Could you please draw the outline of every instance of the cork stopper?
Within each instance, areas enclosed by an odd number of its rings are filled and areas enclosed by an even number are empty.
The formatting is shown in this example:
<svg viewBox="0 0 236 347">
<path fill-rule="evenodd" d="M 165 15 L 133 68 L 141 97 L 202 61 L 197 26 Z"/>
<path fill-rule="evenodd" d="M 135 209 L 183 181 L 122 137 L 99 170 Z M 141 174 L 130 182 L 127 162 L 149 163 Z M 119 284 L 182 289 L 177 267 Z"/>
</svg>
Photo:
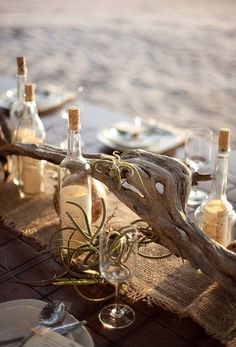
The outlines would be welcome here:
<svg viewBox="0 0 236 347">
<path fill-rule="evenodd" d="M 79 129 L 80 125 L 80 109 L 77 107 L 72 106 L 68 108 L 69 125 L 69 129 L 71 130 L 75 130 Z"/>
<path fill-rule="evenodd" d="M 229 150 L 230 133 L 230 129 L 226 128 L 222 128 L 219 130 L 218 141 L 218 150 L 224 152 Z"/>
<path fill-rule="evenodd" d="M 25 57 L 18 57 L 16 58 L 17 64 L 17 74 L 19 75 L 23 75 L 27 73 L 26 61 Z"/>
<path fill-rule="evenodd" d="M 25 101 L 28 102 L 33 101 L 35 97 L 35 84 L 30 83 L 26 83 L 25 86 Z"/>
</svg>

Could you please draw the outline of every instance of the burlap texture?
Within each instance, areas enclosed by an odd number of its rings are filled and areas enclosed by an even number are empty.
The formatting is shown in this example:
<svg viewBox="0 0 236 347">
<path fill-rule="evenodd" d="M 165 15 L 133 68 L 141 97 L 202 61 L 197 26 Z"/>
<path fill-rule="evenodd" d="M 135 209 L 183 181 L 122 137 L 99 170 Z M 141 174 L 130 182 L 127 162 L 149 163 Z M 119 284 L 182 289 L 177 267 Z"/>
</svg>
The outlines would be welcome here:
<svg viewBox="0 0 236 347">
<path fill-rule="evenodd" d="M 188 262 L 174 256 L 171 256 L 167 258 L 159 260 L 152 260 L 140 257 L 138 259 L 136 275 L 132 280 L 132 286 L 127 287 L 127 295 L 134 300 L 144 299 L 168 309 L 182 316 L 190 316 L 204 328 L 207 333 L 227 344 L 228 347 L 236 346 L 236 298 L 223 290 L 218 284 L 213 282 L 210 278 L 190 266 Z M 54 209 L 52 201 L 52 195 L 46 195 L 31 199 L 25 200 L 20 199 L 16 189 L 12 183 L 6 183 L 0 187 L 0 215 L 6 224 L 13 226 L 16 231 L 23 234 L 28 237 L 32 237 L 43 246 L 46 246 L 50 237 L 59 228 L 59 221 Z M 116 205 L 118 206 L 117 215 L 121 217 L 127 223 L 135 219 L 135 215 L 117 200 L 113 196 L 109 196 L 109 209 L 108 214 L 112 212 Z M 145 249 L 145 253 L 153 255 L 160 255 L 165 254 L 168 250 L 158 245 L 152 245 Z"/>
<path fill-rule="evenodd" d="M 217 283 L 213 281 L 199 270 L 192 268 L 188 262 L 174 256 L 171 256 L 167 258 L 158 260 L 151 260 L 144 258 L 138 257 L 136 276 L 132 280 L 132 287 L 128 289 L 127 295 L 132 298 L 137 299 L 143 299 L 161 306 L 184 317 L 189 316 L 203 327 L 207 333 L 227 344 L 227 346 L 236 346 L 236 298 L 229 294 Z M 156 255 L 162 255 L 167 253 L 166 249 L 158 245 L 152 245 L 146 251 L 147 254 Z"/>
</svg>

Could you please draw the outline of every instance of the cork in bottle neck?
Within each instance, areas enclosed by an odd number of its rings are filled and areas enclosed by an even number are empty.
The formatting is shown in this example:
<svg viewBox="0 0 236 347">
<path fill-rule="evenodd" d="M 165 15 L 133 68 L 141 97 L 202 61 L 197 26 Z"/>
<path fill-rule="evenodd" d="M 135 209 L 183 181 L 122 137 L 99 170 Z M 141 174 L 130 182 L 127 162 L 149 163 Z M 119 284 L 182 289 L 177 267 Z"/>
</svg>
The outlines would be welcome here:
<svg viewBox="0 0 236 347">
<path fill-rule="evenodd" d="M 26 102 L 30 102 L 35 100 L 35 85 L 30 83 L 26 83 L 25 86 L 25 100 Z"/>
<path fill-rule="evenodd" d="M 27 74 L 27 70 L 26 61 L 25 57 L 18 57 L 16 58 L 17 64 L 17 74 L 19 75 L 23 75 Z"/>
<path fill-rule="evenodd" d="M 80 129 L 80 109 L 76 107 L 69 107 L 68 111 L 69 125 L 69 130 L 76 130 Z"/>
<path fill-rule="evenodd" d="M 219 130 L 218 141 L 218 150 L 221 152 L 227 152 L 230 148 L 229 149 L 230 137 L 230 129 L 226 128 L 222 128 Z"/>
</svg>

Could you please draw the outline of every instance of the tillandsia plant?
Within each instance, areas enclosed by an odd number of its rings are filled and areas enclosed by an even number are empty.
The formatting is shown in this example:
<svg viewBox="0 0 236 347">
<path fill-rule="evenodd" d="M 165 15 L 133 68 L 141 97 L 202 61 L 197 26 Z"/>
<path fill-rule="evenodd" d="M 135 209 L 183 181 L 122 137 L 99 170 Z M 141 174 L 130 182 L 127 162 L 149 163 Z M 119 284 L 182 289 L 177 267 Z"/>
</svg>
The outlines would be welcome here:
<svg viewBox="0 0 236 347">
<path fill-rule="evenodd" d="M 99 235 L 101 230 L 105 227 L 106 217 L 106 207 L 104 199 L 101 199 L 102 207 L 102 217 L 99 226 L 94 226 L 92 229 L 85 211 L 81 206 L 73 202 L 67 201 L 68 204 L 72 204 L 82 211 L 83 216 L 85 220 L 86 229 L 81 228 L 78 222 L 73 216 L 67 212 L 68 217 L 71 222 L 71 226 L 62 228 L 52 235 L 49 245 L 49 249 L 54 255 L 58 255 L 65 269 L 65 273 L 66 277 L 59 276 L 53 280 L 53 284 L 58 285 L 73 285 L 79 295 L 86 299 L 94 301 L 100 301 L 105 300 L 113 296 L 113 294 L 102 298 L 90 298 L 82 293 L 78 287 L 82 285 L 98 284 L 104 282 L 99 270 Z M 76 241 L 73 237 L 76 233 L 80 233 L 83 238 L 83 241 Z M 68 239 L 63 238 L 63 231 L 69 231 L 70 235 Z M 77 243 L 77 247 L 73 246 Z"/>
<path fill-rule="evenodd" d="M 73 286 L 78 294 L 85 299 L 92 301 L 101 301 L 109 299 L 114 296 L 114 293 L 99 298 L 90 297 L 82 292 L 82 287 L 89 285 L 102 285 L 107 283 L 102 276 L 99 269 L 99 260 L 100 256 L 99 241 L 100 234 L 103 229 L 112 234 L 112 241 L 110 247 L 110 251 L 113 256 L 118 252 L 122 250 L 120 241 L 129 229 L 130 225 L 123 226 L 118 228 L 114 226 L 113 219 L 116 212 L 116 208 L 111 216 L 107 216 L 106 205 L 104 199 L 101 199 L 101 213 L 98 225 L 90 225 L 87 215 L 83 208 L 79 205 L 71 201 L 66 202 L 81 210 L 85 221 L 85 228 L 81 226 L 78 221 L 69 213 L 66 213 L 70 221 L 70 225 L 55 232 L 50 239 L 48 250 L 42 252 L 50 252 L 53 257 L 59 257 L 60 261 L 64 268 L 63 272 L 50 278 L 37 282 L 32 283 L 23 282 L 35 286 L 41 286 L 53 284 L 60 286 Z M 142 179 L 136 166 L 123 160 L 125 156 L 131 152 L 127 151 L 120 156 L 117 152 L 113 152 L 113 156 L 103 155 L 98 159 L 92 160 L 91 165 L 92 169 L 108 175 L 113 181 L 117 190 L 118 190 L 135 175 L 139 181 L 144 191 L 145 189 Z M 158 243 L 159 237 L 155 234 L 150 226 L 140 219 L 132 222 L 130 226 L 135 226 L 138 232 L 137 253 L 140 256 L 151 259 L 162 259 L 172 254 L 170 253 L 160 256 L 149 256 L 147 251 L 145 255 L 145 248 L 152 243 Z M 73 238 L 78 232 L 82 237 L 83 241 L 78 241 L 78 238 Z M 67 231 L 70 235 L 67 240 L 63 236 L 63 231 Z M 142 159 L 141 155 L 135 151 L 132 151 L 136 154 Z"/>
<path fill-rule="evenodd" d="M 144 257 L 152 259 L 159 259 L 167 257 L 172 253 L 168 253 L 163 256 L 150 256 L 145 253 L 145 247 L 153 242 L 157 242 L 157 236 L 154 235 L 151 228 L 141 220 L 137 220 L 128 225 L 116 229 L 112 223 L 115 211 L 111 216 L 107 217 L 106 205 L 104 199 L 101 199 L 102 211 L 99 226 L 91 226 L 85 211 L 81 206 L 71 201 L 67 201 L 68 204 L 72 204 L 82 211 L 83 217 L 85 222 L 86 228 L 82 228 L 78 221 L 71 214 L 67 213 L 71 225 L 61 229 L 54 233 L 50 241 L 49 248 L 54 255 L 58 255 L 65 269 L 65 273 L 53 279 L 53 284 L 58 285 L 73 285 L 78 294 L 86 299 L 94 301 L 100 301 L 108 299 L 115 294 L 100 298 L 91 298 L 81 292 L 80 285 L 101 284 L 105 282 L 99 270 L 99 260 L 100 256 L 99 241 L 99 237 L 102 230 L 105 230 L 112 235 L 112 240 L 109 252 L 114 256 L 117 252 L 122 255 L 123 246 L 121 243 L 122 238 L 128 233 L 130 228 L 135 226 L 138 232 L 137 254 Z M 118 191 L 124 183 L 136 174 L 145 191 L 145 188 L 136 166 L 121 159 L 131 152 L 127 151 L 120 156 L 118 152 L 114 152 L 112 156 L 103 155 L 100 159 L 92 161 L 91 165 L 94 170 L 107 174 L 114 182 Z M 74 237 L 76 233 L 80 233 L 83 241 L 77 241 L 78 238 Z M 63 236 L 64 231 L 70 235 L 67 240 Z M 133 249 L 130 244 L 130 251 Z"/>
<path fill-rule="evenodd" d="M 144 190 L 145 190 L 141 177 L 135 164 L 133 164 L 123 160 L 127 155 L 133 154 L 139 156 L 142 161 L 142 156 L 135 150 L 124 151 L 120 156 L 119 152 L 114 151 L 112 156 L 110 155 L 102 155 L 102 157 L 98 159 L 91 161 L 91 166 L 95 171 L 99 173 L 103 173 L 107 174 L 112 181 L 116 184 L 116 188 L 119 190 L 124 182 L 130 179 L 136 174 L 138 177 L 142 185 Z"/>
<path fill-rule="evenodd" d="M 114 292 L 104 297 L 98 298 L 89 297 L 81 291 L 81 285 L 100 284 L 106 283 L 99 270 L 99 261 L 100 255 L 99 240 L 100 234 L 105 227 L 106 233 L 110 233 L 112 241 L 109 246 L 109 251 L 112 256 L 121 261 L 124 251 L 129 255 L 132 251 L 132 244 L 126 243 L 129 248 L 128 253 L 124 246 L 123 239 L 130 230 L 135 226 L 138 232 L 137 254 L 144 257 L 152 259 L 159 259 L 167 257 L 171 254 L 169 253 L 163 256 L 151 257 L 147 255 L 143 251 L 148 244 L 156 241 L 156 237 L 152 233 L 152 231 L 148 225 L 141 220 L 135 221 L 128 225 L 117 228 L 113 226 L 112 221 L 116 211 L 110 216 L 106 218 L 106 208 L 105 201 L 101 199 L 103 213 L 101 219 L 99 226 L 90 226 L 86 213 L 81 206 L 73 202 L 68 201 L 67 204 L 72 204 L 82 211 L 84 217 L 86 222 L 86 230 L 81 228 L 77 220 L 67 213 L 72 225 L 61 229 L 54 233 L 50 240 L 49 247 L 50 251 L 55 255 L 59 257 L 65 269 L 63 274 L 53 279 L 53 285 L 73 285 L 78 294 L 85 299 L 92 301 L 101 301 L 106 300 L 114 296 Z M 76 241 L 73 237 L 76 233 L 80 233 L 84 241 Z M 69 238 L 65 240 L 62 235 L 63 231 L 68 231 L 71 233 Z M 74 243 L 79 243 L 75 249 Z M 73 247 L 71 245 L 73 240 Z"/>
</svg>

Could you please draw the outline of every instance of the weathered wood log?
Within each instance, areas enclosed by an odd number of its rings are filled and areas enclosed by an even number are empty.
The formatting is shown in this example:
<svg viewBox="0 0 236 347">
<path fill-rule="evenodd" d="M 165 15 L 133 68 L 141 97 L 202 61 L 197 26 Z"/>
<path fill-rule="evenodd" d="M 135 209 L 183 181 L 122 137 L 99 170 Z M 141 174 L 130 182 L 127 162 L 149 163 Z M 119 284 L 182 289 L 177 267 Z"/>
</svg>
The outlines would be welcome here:
<svg viewBox="0 0 236 347">
<path fill-rule="evenodd" d="M 15 145 L 11 144 L 0 144 L 0 161 L 5 159 L 8 155 L 15 154 L 25 156 L 30 156 L 33 158 L 40 160 L 40 159 L 45 160 L 54 164 L 59 165 L 66 155 L 66 151 L 61 149 L 58 147 L 50 145 L 46 145 L 26 144 L 19 144 Z M 196 185 L 198 182 L 211 180 L 211 174 L 200 174 L 197 172 L 192 172 L 191 181 L 192 179 L 192 185 Z M 84 153 L 83 155 L 88 159 L 92 160 L 95 159 L 100 159 L 105 156 L 102 154 L 92 154 Z M 106 157 L 110 157 L 107 154 Z"/>
<path fill-rule="evenodd" d="M 8 123 L 6 114 L 1 108 L 0 111 L 0 145 L 7 143 L 11 143 L 12 137 L 12 136 Z"/>
<path fill-rule="evenodd" d="M 97 159 L 109 158 L 101 154 L 85 155 L 91 161 L 92 167 L 92 173 L 93 177 L 101 181 L 125 204 L 136 213 L 151 226 L 154 232 L 158 237 L 158 242 L 171 250 L 172 253 L 183 258 L 188 260 L 196 269 L 200 269 L 219 283 L 232 293 L 236 294 L 236 254 L 228 250 L 206 236 L 188 217 L 185 209 L 186 203 L 191 187 L 192 182 L 203 177 L 195 175 L 193 180 L 193 173 L 183 161 L 160 155 L 138 150 L 138 155 L 131 153 L 126 155 L 125 162 L 136 168 L 133 175 L 129 175 L 127 180 L 123 180 L 123 184 L 117 190 L 117 181 L 111 171 L 114 170 L 114 166 L 120 168 L 120 161 L 115 161 L 110 165 L 104 166 L 104 170 L 96 170 Z M 57 148 L 49 146 L 41 146 L 20 144 L 22 145 L 6 145 L 0 148 L 0 156 L 6 156 L 11 154 L 26 155 L 39 159 L 44 159 L 58 165 L 65 156 L 65 152 Z"/>
</svg>

